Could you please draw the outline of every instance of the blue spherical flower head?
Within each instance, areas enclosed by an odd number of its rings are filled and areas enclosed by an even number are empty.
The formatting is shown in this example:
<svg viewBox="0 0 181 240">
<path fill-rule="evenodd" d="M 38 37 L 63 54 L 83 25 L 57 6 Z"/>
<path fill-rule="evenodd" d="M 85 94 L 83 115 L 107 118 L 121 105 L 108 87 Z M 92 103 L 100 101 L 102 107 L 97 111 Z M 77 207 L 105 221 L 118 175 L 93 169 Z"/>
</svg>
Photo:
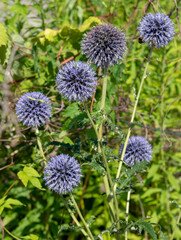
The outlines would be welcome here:
<svg viewBox="0 0 181 240">
<path fill-rule="evenodd" d="M 57 88 L 62 96 L 70 101 L 82 101 L 86 100 L 90 97 L 92 97 L 94 92 L 95 92 L 95 88 L 97 84 L 96 79 L 97 81 L 96 75 L 95 77 L 96 74 L 91 68 L 89 65 L 80 61 L 76 62 L 75 61 L 71 61 L 63 66 L 59 71 L 56 76 Z"/>
<path fill-rule="evenodd" d="M 61 154 L 54 157 L 52 157 L 45 168 L 44 175 L 45 184 L 52 190 L 58 193 L 59 194 L 64 194 L 72 192 L 74 187 L 78 186 L 80 182 L 80 178 L 82 177 L 81 172 L 80 164 L 74 158 L 69 156 L 65 154 Z"/>
<path fill-rule="evenodd" d="M 126 165 L 133 167 L 134 166 L 136 162 L 140 162 L 145 160 L 149 163 L 152 157 L 152 148 L 151 146 L 145 138 L 140 136 L 131 136 L 128 141 L 127 147 L 126 150 L 123 161 L 124 161 Z M 121 156 L 124 146 L 124 144 L 122 144 L 120 148 L 120 156 Z"/>
<path fill-rule="evenodd" d="M 118 59 L 122 60 L 125 53 L 127 49 L 126 44 L 125 36 L 124 33 L 114 26 L 110 24 L 101 24 L 92 28 L 85 36 L 81 43 L 81 45 L 82 53 L 85 54 L 88 59 L 89 62 L 94 64 L 99 67 L 99 66 L 103 68 L 109 68 L 107 67 L 118 63 Z"/>
<path fill-rule="evenodd" d="M 175 34 L 174 28 L 174 24 L 173 23 L 169 17 L 159 12 L 155 14 L 150 13 L 145 16 L 140 22 L 139 25 L 138 30 L 140 34 L 140 37 L 142 37 L 142 41 L 148 43 L 148 44 L 151 48 L 151 46 L 158 48 L 166 46 L 173 38 Z"/>
<path fill-rule="evenodd" d="M 16 113 L 19 120 L 25 125 L 29 127 L 34 127 L 43 125 L 48 121 L 51 116 L 51 112 L 52 108 L 50 105 L 50 102 L 48 98 L 43 94 L 39 92 L 28 92 L 20 97 L 16 105 Z"/>
</svg>

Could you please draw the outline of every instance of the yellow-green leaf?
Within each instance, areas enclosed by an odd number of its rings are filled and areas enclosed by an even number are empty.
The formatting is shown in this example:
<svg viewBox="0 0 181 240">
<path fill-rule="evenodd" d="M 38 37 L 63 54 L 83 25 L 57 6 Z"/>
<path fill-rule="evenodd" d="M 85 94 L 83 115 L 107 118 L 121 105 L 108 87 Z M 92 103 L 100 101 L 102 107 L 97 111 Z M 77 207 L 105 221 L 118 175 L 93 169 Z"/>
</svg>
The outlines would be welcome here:
<svg viewBox="0 0 181 240">
<path fill-rule="evenodd" d="M 39 238 L 37 235 L 32 234 L 28 235 L 21 238 L 33 240 L 38 240 Z"/>
<path fill-rule="evenodd" d="M 42 190 L 42 187 L 40 182 L 38 178 L 33 177 L 29 178 L 29 179 L 33 186 L 34 186 Z"/>
<path fill-rule="evenodd" d="M 40 177 L 39 173 L 33 168 L 31 167 L 24 167 L 23 172 L 29 177 Z"/>
<path fill-rule="evenodd" d="M 6 30 L 3 24 L 0 23 L 0 46 L 3 45 L 7 45 L 8 37 Z"/>
<path fill-rule="evenodd" d="M 58 33 L 58 31 L 50 29 L 47 28 L 44 32 L 45 37 L 48 41 L 53 42 L 54 42 L 56 37 Z"/>
<path fill-rule="evenodd" d="M 25 172 L 21 171 L 19 171 L 17 175 L 18 175 L 19 179 L 21 180 L 25 187 L 27 186 L 29 178 L 28 180 L 28 177 Z"/>
<path fill-rule="evenodd" d="M 83 32 L 98 24 L 101 24 L 101 20 L 99 18 L 95 17 L 89 17 L 89 18 L 85 20 L 83 24 L 79 29 L 82 33 Z"/>
</svg>

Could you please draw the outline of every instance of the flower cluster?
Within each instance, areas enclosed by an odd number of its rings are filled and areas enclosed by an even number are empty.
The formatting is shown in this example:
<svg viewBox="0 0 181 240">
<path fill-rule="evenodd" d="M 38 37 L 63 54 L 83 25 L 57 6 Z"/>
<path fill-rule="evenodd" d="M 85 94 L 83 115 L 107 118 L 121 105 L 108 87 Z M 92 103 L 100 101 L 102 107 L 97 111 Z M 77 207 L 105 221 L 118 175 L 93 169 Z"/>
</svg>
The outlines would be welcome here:
<svg viewBox="0 0 181 240">
<path fill-rule="evenodd" d="M 138 29 L 139 32 L 143 42 L 147 42 L 150 47 L 153 46 L 157 48 L 159 48 L 168 45 L 168 44 L 173 38 L 175 33 L 174 29 L 174 25 L 170 18 L 167 16 L 159 12 L 155 14 L 150 13 L 148 14 L 140 21 Z"/>
<path fill-rule="evenodd" d="M 74 158 L 64 154 L 61 154 L 54 157 L 52 157 L 45 168 L 44 173 L 44 177 L 45 183 L 49 188 L 50 189 L 60 194 L 64 194 L 72 192 L 74 187 L 78 186 L 80 182 L 80 180 L 81 176 L 82 178 L 80 165 Z"/>
<path fill-rule="evenodd" d="M 61 95 L 70 101 L 72 100 L 75 101 L 81 101 L 81 102 L 88 99 L 88 98 L 92 96 L 95 91 L 95 88 L 97 84 L 96 79 L 97 81 L 96 75 L 95 77 L 96 74 L 91 68 L 89 65 L 80 61 L 76 62 L 75 61 L 71 61 L 62 67 L 59 71 L 56 77 L 57 87 Z"/>
<path fill-rule="evenodd" d="M 133 136 L 129 138 L 123 161 L 127 164 L 127 165 L 133 167 L 136 162 L 140 162 L 145 160 L 149 163 L 152 157 L 152 148 L 151 146 L 145 138 L 140 136 Z M 120 148 L 120 156 L 121 156 L 124 146 L 124 144 L 122 144 Z"/>
<path fill-rule="evenodd" d="M 94 64 L 99 67 L 100 66 L 103 68 L 107 68 L 107 67 L 118 63 L 118 59 L 122 60 L 126 50 L 127 50 L 126 44 L 125 37 L 124 33 L 117 28 L 110 24 L 101 24 L 92 28 L 85 36 L 81 43 L 81 45 L 82 53 L 85 54 L 88 59 L 89 62 Z"/>
<path fill-rule="evenodd" d="M 52 108 L 50 105 L 50 102 L 48 98 L 43 94 L 39 92 L 29 92 L 21 96 L 16 105 L 16 113 L 19 120 L 25 125 L 29 127 L 34 127 L 44 125 L 46 121 L 48 121 L 51 116 L 51 112 Z"/>
</svg>

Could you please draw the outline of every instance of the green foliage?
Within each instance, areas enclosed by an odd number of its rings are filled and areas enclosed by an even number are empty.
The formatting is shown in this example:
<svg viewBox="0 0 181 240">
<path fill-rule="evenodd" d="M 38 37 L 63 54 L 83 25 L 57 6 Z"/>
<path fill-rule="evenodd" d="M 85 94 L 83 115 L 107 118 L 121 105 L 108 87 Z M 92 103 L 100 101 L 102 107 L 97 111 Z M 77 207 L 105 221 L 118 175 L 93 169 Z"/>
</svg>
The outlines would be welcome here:
<svg viewBox="0 0 181 240">
<path fill-rule="evenodd" d="M 73 239 L 84 239 L 79 229 L 68 214 L 60 197 L 49 190 L 43 191 L 44 184 L 42 174 L 44 167 L 41 156 L 36 143 L 35 129 L 25 127 L 17 123 L 14 109 L 18 98 L 24 93 L 30 91 L 41 91 L 50 98 L 53 108 L 52 118 L 47 124 L 39 129 L 43 150 L 47 160 L 57 154 L 65 153 L 75 157 L 80 162 L 82 169 L 82 183 L 73 193 L 81 210 L 97 239 L 115 239 L 115 232 L 119 231 L 122 240 L 126 227 L 129 232 L 128 239 L 140 240 L 144 238 L 144 232 L 148 232 L 150 239 L 169 239 L 175 228 L 174 240 L 181 240 L 181 231 L 176 222 L 180 211 L 180 144 L 181 140 L 180 125 L 180 106 L 181 78 L 180 58 L 181 46 L 179 36 L 177 9 L 174 1 L 153 1 L 151 5 L 144 1 L 138 1 L 138 5 L 134 0 L 112 1 L 83 0 L 49 1 L 40 1 L 32 0 L 31 4 L 21 1 L 9 1 L 3 0 L 0 4 L 1 19 L 0 28 L 0 54 L 1 112 L 2 118 L 1 129 L 4 129 L 1 137 L 0 156 L 1 171 L 0 178 L 0 212 L 3 224 L 10 232 L 21 239 L 44 240 Z M 98 147 L 98 142 L 94 131 L 81 104 L 69 102 L 62 98 L 56 88 L 55 78 L 59 68 L 65 63 L 73 59 L 87 62 L 85 56 L 81 55 L 80 42 L 85 33 L 95 26 L 101 23 L 111 23 L 126 32 L 128 51 L 124 61 L 108 69 L 108 85 L 105 112 L 100 111 L 102 86 L 102 70 L 92 66 L 97 73 L 98 79 L 98 84 L 94 98 L 85 103 L 97 128 L 103 123 L 103 137 L 101 141 L 110 169 L 113 182 L 118 182 L 117 195 L 120 211 L 120 230 L 116 225 L 111 223 L 103 180 L 106 172 L 102 159 L 102 153 L 97 153 Z M 151 61 L 141 94 L 134 122 L 131 127 L 129 123 L 149 50 L 146 44 L 139 44 L 137 40 L 138 36 L 136 29 L 144 13 L 159 11 L 169 14 L 175 25 L 176 34 L 174 39 L 166 48 L 154 49 Z M 132 135 L 146 136 L 153 148 L 153 157 L 148 167 L 144 161 L 130 169 L 123 164 L 120 178 L 115 179 L 119 161 L 119 149 L 125 138 L 129 125 L 132 129 Z M 130 208 L 128 222 L 124 221 L 127 197 L 127 192 L 131 190 Z M 5 118 L 3 112 L 7 95 L 10 111 Z M 2 84 L 5 72 L 9 74 L 8 84 Z M 3 240 L 12 240 L 11 236 L 6 232 Z M 10 57 L 15 49 L 14 58 Z M 149 216 L 151 223 L 145 220 Z M 178 9 L 181 9 L 178 0 Z M 20 181 L 14 183 L 19 177 Z M 3 197 L 6 189 L 7 195 Z M 181 12 L 178 11 L 180 20 Z"/>
<path fill-rule="evenodd" d="M 128 225 L 127 228 L 128 229 L 129 229 L 134 226 L 135 227 L 137 227 L 140 234 L 141 234 L 141 233 L 143 230 L 148 233 L 149 233 L 153 240 L 157 240 L 157 235 L 156 237 L 155 231 L 151 223 L 146 221 L 143 219 L 139 219 L 139 220 L 135 222 Z"/>
<path fill-rule="evenodd" d="M 19 201 L 20 200 L 10 198 L 6 199 L 7 196 L 6 196 L 1 199 L 0 200 L 0 215 L 1 215 L 5 207 L 6 208 L 12 209 L 12 206 L 10 205 L 20 206 L 18 205 L 22 205 L 24 204 Z"/>
<path fill-rule="evenodd" d="M 31 182 L 33 186 L 39 189 L 43 190 L 39 179 L 37 179 L 41 176 L 39 174 L 34 168 L 30 167 L 24 167 L 22 171 L 19 171 L 17 175 L 24 185 L 26 187 L 29 181 Z"/>
</svg>

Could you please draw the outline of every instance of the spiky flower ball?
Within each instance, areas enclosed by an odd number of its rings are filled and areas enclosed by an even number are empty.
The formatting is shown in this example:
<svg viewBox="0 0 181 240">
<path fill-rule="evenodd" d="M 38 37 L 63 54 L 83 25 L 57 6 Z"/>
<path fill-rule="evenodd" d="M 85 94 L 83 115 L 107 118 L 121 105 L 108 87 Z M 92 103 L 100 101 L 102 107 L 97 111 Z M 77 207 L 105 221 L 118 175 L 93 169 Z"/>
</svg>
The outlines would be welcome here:
<svg viewBox="0 0 181 240">
<path fill-rule="evenodd" d="M 123 161 L 127 164 L 127 165 L 133 167 L 136 162 L 140 162 L 145 160 L 149 163 L 152 157 L 152 148 L 148 141 L 143 137 L 139 136 L 131 136 L 128 141 L 128 142 L 126 150 Z M 120 148 L 120 156 L 121 156 L 124 146 L 124 144 L 122 144 Z"/>
<path fill-rule="evenodd" d="M 29 127 L 34 127 L 43 125 L 48 121 L 51 116 L 51 112 L 52 108 L 50 105 L 50 101 L 49 100 L 43 93 L 39 92 L 28 92 L 20 97 L 16 105 L 16 113 L 19 120 L 25 125 Z"/>
<path fill-rule="evenodd" d="M 159 12 L 154 14 L 150 13 L 148 14 L 140 21 L 138 29 L 139 32 L 143 42 L 147 42 L 150 47 L 152 46 L 158 48 L 168 45 L 168 44 L 173 38 L 175 33 L 174 29 L 174 25 L 170 18 L 167 16 Z"/>
<path fill-rule="evenodd" d="M 82 177 L 81 172 L 80 164 L 74 158 L 69 156 L 65 154 L 61 154 L 51 158 L 49 162 L 47 164 L 44 171 L 44 177 L 45 183 L 49 188 L 50 189 L 58 193 L 59 194 L 64 194 L 72 192 L 74 187 L 78 186 L 80 182 L 80 178 Z"/>
<path fill-rule="evenodd" d="M 96 75 L 95 77 L 96 74 L 91 68 L 89 65 L 80 61 L 76 62 L 75 61 L 71 61 L 63 66 L 59 71 L 56 76 L 57 88 L 62 96 L 70 101 L 72 100 L 75 101 L 82 101 L 86 100 L 90 97 L 92 97 L 92 96 L 95 91 L 95 87 L 97 84 L 96 79 L 97 81 Z"/>
<path fill-rule="evenodd" d="M 107 67 L 118 63 L 118 59 L 122 60 L 126 50 L 127 50 L 125 37 L 124 33 L 114 26 L 110 24 L 101 24 L 92 28 L 85 36 L 81 43 L 81 45 L 82 53 L 85 54 L 88 59 L 89 62 L 94 64 L 99 67 L 99 66 L 103 68 L 108 68 Z"/>
</svg>

